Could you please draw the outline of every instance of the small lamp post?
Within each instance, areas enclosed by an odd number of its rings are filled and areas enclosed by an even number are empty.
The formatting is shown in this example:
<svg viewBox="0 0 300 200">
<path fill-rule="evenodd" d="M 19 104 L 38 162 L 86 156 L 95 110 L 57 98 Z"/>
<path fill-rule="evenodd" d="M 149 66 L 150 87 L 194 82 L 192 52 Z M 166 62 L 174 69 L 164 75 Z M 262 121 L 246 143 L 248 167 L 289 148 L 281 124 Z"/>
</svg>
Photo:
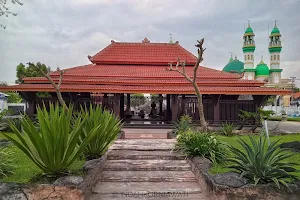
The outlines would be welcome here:
<svg viewBox="0 0 300 200">
<path fill-rule="evenodd" d="M 268 126 L 267 121 L 268 117 L 266 116 L 263 117 L 264 122 L 264 126 L 266 134 L 268 141 L 268 145 L 270 145 L 270 139 L 268 130 Z"/>
</svg>

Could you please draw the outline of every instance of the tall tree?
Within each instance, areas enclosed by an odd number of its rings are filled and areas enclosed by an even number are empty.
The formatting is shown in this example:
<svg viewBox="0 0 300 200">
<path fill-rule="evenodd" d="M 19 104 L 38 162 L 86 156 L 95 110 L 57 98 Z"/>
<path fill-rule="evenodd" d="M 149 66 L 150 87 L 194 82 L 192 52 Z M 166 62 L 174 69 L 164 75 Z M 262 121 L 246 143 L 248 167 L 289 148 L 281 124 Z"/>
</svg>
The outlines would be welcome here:
<svg viewBox="0 0 300 200">
<path fill-rule="evenodd" d="M 17 16 L 17 13 L 15 13 L 11 11 L 10 10 L 8 4 L 8 1 L 6 0 L 0 0 L 0 17 L 3 16 L 8 17 L 9 15 L 16 16 Z M 14 3 L 12 4 L 17 4 L 22 6 L 24 4 L 22 3 L 18 0 L 10 0 L 9 2 Z M 6 29 L 5 28 L 7 27 L 5 26 L 1 24 L 0 23 L 0 28 Z"/>
<path fill-rule="evenodd" d="M 181 61 L 180 58 L 177 58 L 177 62 L 175 66 L 175 68 L 172 63 L 169 63 L 169 68 L 166 69 L 170 71 L 175 71 L 184 76 L 186 80 L 192 84 L 194 88 L 195 92 L 197 96 L 198 102 L 198 109 L 200 120 L 200 125 L 203 131 L 207 132 L 207 123 L 205 119 L 203 106 L 202 95 L 198 86 L 197 81 L 197 72 L 199 68 L 200 63 L 203 61 L 203 54 L 206 49 L 207 48 L 203 48 L 204 38 L 199 41 L 197 39 L 197 44 L 195 45 L 197 48 L 197 54 L 198 52 L 197 60 L 193 68 L 193 76 L 191 77 L 187 74 L 186 69 L 186 61 Z M 181 69 L 178 68 L 181 67 Z"/>
<path fill-rule="evenodd" d="M 50 69 L 51 68 L 46 66 L 46 65 L 39 62 L 35 63 L 37 64 L 32 63 L 26 67 L 23 63 L 21 63 L 17 66 L 16 71 L 17 80 L 14 82 L 19 83 L 24 83 L 23 78 L 28 77 L 37 77 L 42 76 L 44 75 L 40 72 L 40 68 L 43 72 L 47 73 Z"/>
</svg>

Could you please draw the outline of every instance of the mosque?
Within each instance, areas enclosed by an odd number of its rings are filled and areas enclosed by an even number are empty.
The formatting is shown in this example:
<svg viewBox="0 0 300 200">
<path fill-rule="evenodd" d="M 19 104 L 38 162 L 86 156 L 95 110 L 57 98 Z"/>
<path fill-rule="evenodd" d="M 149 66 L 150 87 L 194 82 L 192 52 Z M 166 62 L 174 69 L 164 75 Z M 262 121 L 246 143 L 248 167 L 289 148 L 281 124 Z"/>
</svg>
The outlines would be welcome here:
<svg viewBox="0 0 300 200">
<path fill-rule="evenodd" d="M 283 70 L 281 69 L 280 64 L 280 53 L 282 49 L 281 40 L 281 34 L 277 26 L 275 20 L 275 24 L 270 34 L 269 38 L 269 47 L 268 47 L 270 55 L 270 67 L 264 62 L 262 57 L 261 60 L 255 68 L 254 63 L 254 54 L 256 47 L 254 38 L 255 36 L 254 32 L 249 23 L 247 28 L 245 31 L 243 38 L 243 45 L 242 49 L 244 54 L 244 62 L 237 59 L 237 56 L 234 60 L 231 55 L 231 57 L 228 64 L 223 68 L 223 71 L 228 72 L 234 73 L 238 73 L 243 75 L 243 79 L 250 80 L 258 80 L 266 82 L 265 86 L 270 87 L 274 87 L 287 88 L 289 84 L 287 83 L 285 79 L 281 79 L 281 74 Z"/>
</svg>

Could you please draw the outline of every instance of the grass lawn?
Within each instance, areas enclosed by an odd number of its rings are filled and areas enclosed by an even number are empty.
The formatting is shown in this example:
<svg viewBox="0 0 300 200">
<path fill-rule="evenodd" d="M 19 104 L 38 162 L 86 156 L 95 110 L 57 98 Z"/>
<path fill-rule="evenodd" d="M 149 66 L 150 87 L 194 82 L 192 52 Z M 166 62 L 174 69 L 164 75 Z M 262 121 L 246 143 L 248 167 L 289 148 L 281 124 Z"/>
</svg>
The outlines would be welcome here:
<svg viewBox="0 0 300 200">
<path fill-rule="evenodd" d="M 239 137 L 249 142 L 250 141 L 248 136 L 233 136 L 229 137 L 223 136 L 218 136 L 220 139 L 228 144 L 233 146 L 239 149 L 241 149 L 241 147 L 239 143 L 237 142 L 237 138 Z M 271 136 L 270 138 L 271 140 L 272 141 L 280 139 L 279 143 L 289 142 L 296 141 L 300 141 L 300 134 L 294 134 L 292 135 Z M 227 167 L 226 169 L 226 164 L 222 163 L 223 164 L 217 164 L 212 167 L 209 171 L 211 174 L 215 174 L 222 173 L 230 171 Z M 299 164 L 299 166 L 296 166 L 296 168 L 300 170 L 300 157 L 300 153 L 295 153 L 297 154 L 286 160 L 289 161 L 295 162 Z M 257 134 L 256 138 L 260 137 Z M 300 179 L 300 174 L 297 174 L 299 177 Z"/>
<path fill-rule="evenodd" d="M 269 117 L 268 120 L 273 121 L 281 121 L 282 119 L 282 117 L 280 116 L 271 116 L 273 117 Z M 300 117 L 289 117 L 288 116 L 287 121 L 291 121 L 300 122 Z"/>
<path fill-rule="evenodd" d="M 30 182 L 33 178 L 41 174 L 42 174 L 42 170 L 41 170 L 35 165 L 33 161 L 32 161 L 20 150 L 16 147 L 16 146 L 12 145 L 7 147 L 13 154 L 13 163 L 16 167 L 14 171 L 14 174 L 11 174 L 7 177 L 0 179 L 0 182 L 11 182 L 22 183 L 26 183 Z M 75 173 L 84 165 L 85 161 L 83 160 L 77 160 L 70 166 L 71 173 Z M 0 132 L 0 140 L 6 137 L 1 133 Z"/>
</svg>

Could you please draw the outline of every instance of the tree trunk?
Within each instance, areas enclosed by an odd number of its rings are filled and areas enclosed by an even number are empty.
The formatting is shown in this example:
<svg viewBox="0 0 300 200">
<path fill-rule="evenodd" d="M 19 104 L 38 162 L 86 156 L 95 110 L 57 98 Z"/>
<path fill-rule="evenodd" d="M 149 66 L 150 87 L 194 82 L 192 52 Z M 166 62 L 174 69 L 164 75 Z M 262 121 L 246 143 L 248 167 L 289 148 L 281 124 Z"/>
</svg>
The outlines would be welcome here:
<svg viewBox="0 0 300 200">
<path fill-rule="evenodd" d="M 200 125 L 203 131 L 206 132 L 207 132 L 208 129 L 204 114 L 204 110 L 203 106 L 202 95 L 199 90 L 198 86 L 196 82 L 194 82 L 193 85 L 197 96 L 198 102 L 198 109 L 200 120 Z"/>
<path fill-rule="evenodd" d="M 64 101 L 62 96 L 60 90 L 56 89 L 56 92 L 58 100 L 61 105 L 64 109 L 68 109 L 67 105 L 66 105 L 65 101 Z"/>
</svg>

